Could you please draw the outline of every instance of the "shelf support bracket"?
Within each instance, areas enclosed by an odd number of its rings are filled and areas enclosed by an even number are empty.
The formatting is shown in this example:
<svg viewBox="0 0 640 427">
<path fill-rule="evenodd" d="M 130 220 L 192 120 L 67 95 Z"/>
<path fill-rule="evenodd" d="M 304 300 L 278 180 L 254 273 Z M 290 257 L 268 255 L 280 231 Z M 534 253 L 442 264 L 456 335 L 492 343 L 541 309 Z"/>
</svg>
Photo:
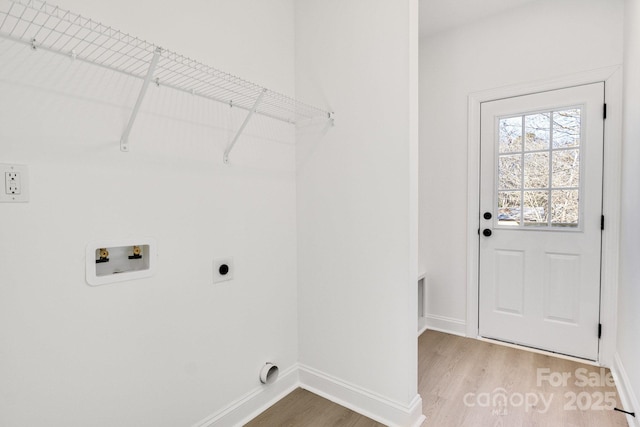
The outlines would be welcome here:
<svg viewBox="0 0 640 427">
<path fill-rule="evenodd" d="M 161 47 L 157 47 L 150 62 L 149 68 L 146 75 L 141 89 L 127 125 L 121 138 L 120 143 L 120 147 L 121 151 L 125 152 L 129 151 L 128 141 L 130 133 L 137 117 L 140 108 L 147 91 L 150 82 L 161 55 L 162 51 Z"/>
<path fill-rule="evenodd" d="M 268 89 L 263 89 L 259 96 L 257 98 L 253 106 L 247 115 L 244 121 L 237 132 L 233 139 L 227 146 L 224 152 L 223 160 L 225 164 L 229 164 L 229 155 L 233 147 L 254 113 L 255 113 L 265 94 Z"/>
</svg>

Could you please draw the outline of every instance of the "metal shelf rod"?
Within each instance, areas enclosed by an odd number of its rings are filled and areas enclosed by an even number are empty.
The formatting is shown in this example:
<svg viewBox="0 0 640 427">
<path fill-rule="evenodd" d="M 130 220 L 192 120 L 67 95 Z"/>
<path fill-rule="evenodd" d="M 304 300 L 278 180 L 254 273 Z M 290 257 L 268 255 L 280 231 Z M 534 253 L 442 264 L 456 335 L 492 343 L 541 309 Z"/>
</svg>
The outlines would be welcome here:
<svg viewBox="0 0 640 427">
<path fill-rule="evenodd" d="M 120 143 L 121 151 L 125 152 L 129 150 L 128 141 L 129 136 L 138 114 L 140 107 L 145 96 L 150 82 L 152 79 L 153 74 L 158 63 L 162 51 L 161 47 L 157 47 L 151 61 L 141 89 L 127 126 L 122 136 Z"/>
<path fill-rule="evenodd" d="M 0 0 L 0 37 L 29 46 L 36 51 L 41 49 L 136 78 L 142 80 L 142 86 L 127 126 L 121 137 L 121 151 L 129 151 L 128 139 L 146 94 L 150 82 L 196 96 L 222 103 L 248 112 L 244 122 L 224 153 L 225 161 L 254 113 L 291 124 L 314 119 L 333 121 L 333 114 L 321 109 L 298 101 L 294 99 L 174 52 L 162 49 L 153 44 L 77 14 L 46 3 L 42 0 Z"/>
<path fill-rule="evenodd" d="M 250 110 L 241 126 L 233 139 L 228 145 L 225 150 L 223 158 L 224 163 L 227 164 L 229 163 L 229 155 L 233 147 L 237 141 L 239 137 L 255 112 L 267 90 L 263 89 L 262 93 L 258 97 L 252 109 Z"/>
</svg>

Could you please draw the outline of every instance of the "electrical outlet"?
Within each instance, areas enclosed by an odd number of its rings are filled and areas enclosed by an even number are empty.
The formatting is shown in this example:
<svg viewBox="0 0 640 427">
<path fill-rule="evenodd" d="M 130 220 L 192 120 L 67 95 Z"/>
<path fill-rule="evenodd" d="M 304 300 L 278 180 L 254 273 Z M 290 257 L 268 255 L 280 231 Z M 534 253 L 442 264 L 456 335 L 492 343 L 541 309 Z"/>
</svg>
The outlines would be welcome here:
<svg viewBox="0 0 640 427">
<path fill-rule="evenodd" d="M 4 177 L 4 188 L 0 189 L 0 202 L 29 202 L 28 183 L 28 171 L 26 165 L 4 164 L 0 164 L 0 177 Z"/>
<path fill-rule="evenodd" d="M 218 283 L 220 282 L 232 280 L 234 275 L 234 270 L 233 259 L 231 256 L 226 258 L 214 259 L 213 264 L 213 283 Z"/>
<path fill-rule="evenodd" d="M 5 193 L 9 195 L 15 195 L 15 194 L 19 195 L 21 192 L 20 177 L 20 173 L 16 172 L 5 172 Z"/>
</svg>

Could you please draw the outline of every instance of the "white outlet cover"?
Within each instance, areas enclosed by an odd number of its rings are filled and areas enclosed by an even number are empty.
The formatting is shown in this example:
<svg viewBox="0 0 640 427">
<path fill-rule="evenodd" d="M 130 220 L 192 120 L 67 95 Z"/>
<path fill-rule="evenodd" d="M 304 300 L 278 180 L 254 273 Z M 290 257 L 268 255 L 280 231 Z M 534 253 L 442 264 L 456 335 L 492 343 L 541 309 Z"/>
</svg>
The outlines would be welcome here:
<svg viewBox="0 0 640 427">
<path fill-rule="evenodd" d="M 0 164 L 0 202 L 14 203 L 29 202 L 29 184 L 28 169 L 26 165 L 8 164 Z M 7 181 L 9 174 L 14 174 L 14 173 L 18 175 L 18 181 L 20 188 L 19 194 L 8 194 L 8 188 Z"/>
<path fill-rule="evenodd" d="M 233 257 L 226 257 L 226 258 L 213 259 L 213 283 L 217 283 L 226 281 L 233 280 L 234 274 L 234 268 Z M 221 268 L 226 265 L 229 268 L 226 274 L 221 273 Z"/>
</svg>

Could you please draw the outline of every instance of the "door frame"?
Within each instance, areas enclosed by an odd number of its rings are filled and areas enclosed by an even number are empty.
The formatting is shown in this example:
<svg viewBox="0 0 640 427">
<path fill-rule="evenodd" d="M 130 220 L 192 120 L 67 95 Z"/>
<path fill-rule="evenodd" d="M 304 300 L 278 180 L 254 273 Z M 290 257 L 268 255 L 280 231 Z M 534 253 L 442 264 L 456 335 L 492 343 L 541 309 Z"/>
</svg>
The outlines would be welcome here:
<svg viewBox="0 0 640 427">
<path fill-rule="evenodd" d="M 613 365 L 616 345 L 617 323 L 617 300 L 618 286 L 621 174 L 622 100 L 622 66 L 614 66 L 547 80 L 534 82 L 471 93 L 468 98 L 468 111 L 467 242 L 467 306 L 466 333 L 468 337 L 479 338 L 479 239 L 480 151 L 480 111 L 481 103 L 490 101 L 599 82 L 605 82 L 605 101 L 607 105 L 607 117 L 604 124 L 603 213 L 605 216 L 605 228 L 602 235 L 602 252 L 600 316 L 602 327 L 602 336 L 600 342 L 598 364 L 608 367 Z"/>
</svg>

